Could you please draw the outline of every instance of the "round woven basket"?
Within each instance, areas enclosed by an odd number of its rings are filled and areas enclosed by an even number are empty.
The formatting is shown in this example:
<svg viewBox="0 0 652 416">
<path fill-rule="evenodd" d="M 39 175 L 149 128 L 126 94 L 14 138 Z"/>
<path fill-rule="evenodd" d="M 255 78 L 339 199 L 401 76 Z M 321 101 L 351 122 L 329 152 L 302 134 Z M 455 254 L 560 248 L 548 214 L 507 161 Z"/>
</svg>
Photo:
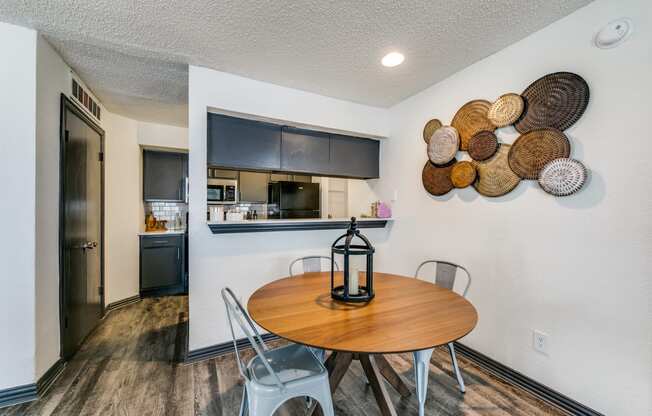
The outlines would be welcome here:
<svg viewBox="0 0 652 416">
<path fill-rule="evenodd" d="M 474 185 L 475 189 L 482 195 L 490 197 L 497 197 L 507 194 L 519 184 L 520 179 L 510 168 L 508 161 L 508 156 L 511 145 L 501 144 L 495 154 L 489 160 L 478 162 L 473 162 L 476 168 L 477 174 L 477 179 Z"/>
<path fill-rule="evenodd" d="M 521 117 L 513 126 L 522 134 L 540 128 L 551 127 L 563 131 L 573 125 L 583 114 L 588 104 L 590 95 L 588 85 L 584 79 L 577 74 L 566 72 L 560 72 L 547 75 L 537 80 L 527 87 L 521 95 L 525 101 L 525 109 Z"/>
<path fill-rule="evenodd" d="M 465 188 L 471 185 L 475 181 L 476 177 L 476 168 L 471 162 L 467 161 L 461 161 L 454 164 L 451 171 L 451 181 L 453 185 L 457 188 Z"/>
<path fill-rule="evenodd" d="M 464 151 L 468 149 L 469 140 L 477 133 L 484 130 L 490 131 L 494 131 L 496 127 L 491 123 L 487 117 L 488 110 L 491 106 L 491 102 L 484 100 L 475 100 L 467 103 L 459 109 L 452 120 L 451 125 L 457 129 L 460 135 L 460 149 Z"/>
<path fill-rule="evenodd" d="M 444 166 L 437 166 L 428 161 L 425 163 L 422 173 L 422 181 L 425 189 L 431 194 L 437 196 L 444 195 L 454 188 L 454 187 L 451 181 L 451 171 L 456 161 L 454 160 Z"/>
<path fill-rule="evenodd" d="M 545 128 L 531 131 L 522 135 L 515 141 L 510 150 L 508 159 L 510 167 L 517 175 L 523 179 L 538 179 L 541 169 L 549 162 L 558 158 L 567 158 L 570 153 L 570 142 L 563 132 L 553 128 Z"/>
<path fill-rule="evenodd" d="M 455 128 L 448 126 L 444 126 L 439 128 L 433 133 L 429 142 L 427 151 L 429 159 L 431 162 L 437 165 L 444 165 L 451 161 L 455 156 L 458 150 L 459 144 L 459 134 Z"/>
<path fill-rule="evenodd" d="M 469 141 L 468 146 L 468 152 L 472 159 L 479 161 L 485 160 L 494 155 L 498 148 L 498 141 L 496 135 L 491 131 L 481 131 L 473 136 Z"/>
<path fill-rule="evenodd" d="M 501 96 L 492 104 L 488 111 L 487 118 L 497 127 L 504 127 L 512 124 L 518 120 L 524 109 L 524 100 L 519 94 L 509 93 Z"/>
<path fill-rule="evenodd" d="M 437 119 L 430 119 L 425 125 L 423 131 L 423 138 L 426 143 L 429 143 L 430 139 L 435 131 L 442 126 L 442 123 Z"/>
<path fill-rule="evenodd" d="M 573 194 L 581 189 L 585 183 L 588 175 L 585 166 L 580 162 L 574 159 L 564 158 L 560 158 L 551 161 L 546 164 L 541 171 L 538 181 L 542 189 L 548 193 L 557 196 L 567 196 Z"/>
</svg>

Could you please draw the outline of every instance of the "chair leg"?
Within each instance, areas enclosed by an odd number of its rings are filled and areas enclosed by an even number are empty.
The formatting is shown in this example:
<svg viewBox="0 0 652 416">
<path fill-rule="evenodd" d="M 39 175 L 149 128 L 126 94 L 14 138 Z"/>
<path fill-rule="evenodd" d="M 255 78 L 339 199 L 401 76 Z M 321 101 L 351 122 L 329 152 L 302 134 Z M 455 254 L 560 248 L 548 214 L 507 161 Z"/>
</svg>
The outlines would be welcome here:
<svg viewBox="0 0 652 416">
<path fill-rule="evenodd" d="M 428 384 L 429 365 L 434 349 L 424 350 L 413 352 L 414 361 L 415 381 L 417 393 L 417 397 L 419 406 L 419 416 L 425 416 L 425 403 L 427 394 Z"/>
<path fill-rule="evenodd" d="M 248 416 L 249 412 L 248 411 L 248 398 L 246 385 L 243 390 L 242 399 L 239 414 L 239 416 Z"/>
<path fill-rule="evenodd" d="M 271 398 L 267 398 L 257 397 L 255 394 L 250 401 L 249 406 L 249 414 L 253 416 L 272 416 L 276 409 L 282 404 L 284 400 L 279 397 Z"/>
<path fill-rule="evenodd" d="M 323 416 L 335 416 L 333 403 L 332 402 L 332 396 L 329 381 L 326 377 L 324 383 L 323 382 L 319 391 L 315 392 L 315 400 L 320 404 L 322 411 Z"/>
<path fill-rule="evenodd" d="M 461 392 L 465 394 L 465 385 L 459 368 L 453 343 L 448 343 L 450 344 L 447 344 L 451 357 L 453 367 L 459 386 Z"/>
</svg>

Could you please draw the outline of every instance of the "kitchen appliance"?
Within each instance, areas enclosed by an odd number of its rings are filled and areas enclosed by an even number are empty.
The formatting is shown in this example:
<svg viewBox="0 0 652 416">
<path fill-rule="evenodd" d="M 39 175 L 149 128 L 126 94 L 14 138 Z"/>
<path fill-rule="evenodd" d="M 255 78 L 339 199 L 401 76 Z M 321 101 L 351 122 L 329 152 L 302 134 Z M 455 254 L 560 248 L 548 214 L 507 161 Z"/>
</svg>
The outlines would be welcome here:
<svg viewBox="0 0 652 416">
<path fill-rule="evenodd" d="M 287 181 L 281 181 L 268 184 L 268 218 L 277 219 L 316 218 L 321 218 L 320 207 L 320 184 L 316 183 L 295 182 Z"/>
<path fill-rule="evenodd" d="M 238 188 L 237 180 L 233 179 L 208 179 L 207 186 L 207 200 L 209 204 L 233 204 L 237 203 Z"/>
</svg>

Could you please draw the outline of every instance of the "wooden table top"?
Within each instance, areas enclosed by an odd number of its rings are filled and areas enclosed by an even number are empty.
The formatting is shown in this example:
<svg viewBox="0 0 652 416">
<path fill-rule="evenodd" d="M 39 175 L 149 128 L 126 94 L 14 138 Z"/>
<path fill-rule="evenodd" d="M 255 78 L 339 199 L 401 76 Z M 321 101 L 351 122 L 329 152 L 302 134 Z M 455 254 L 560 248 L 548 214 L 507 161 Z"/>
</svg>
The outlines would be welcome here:
<svg viewBox="0 0 652 416">
<path fill-rule="evenodd" d="M 374 354 L 408 352 L 431 348 L 454 341 L 466 335 L 476 326 L 478 317 L 474 306 L 460 295 L 431 283 L 413 278 L 383 273 L 374 273 L 375 298 L 367 304 L 353 304 L 334 301 L 330 296 L 330 272 L 304 274 L 277 280 L 258 289 L 249 299 L 248 310 L 253 320 L 264 329 L 290 341 L 327 350 Z"/>
</svg>

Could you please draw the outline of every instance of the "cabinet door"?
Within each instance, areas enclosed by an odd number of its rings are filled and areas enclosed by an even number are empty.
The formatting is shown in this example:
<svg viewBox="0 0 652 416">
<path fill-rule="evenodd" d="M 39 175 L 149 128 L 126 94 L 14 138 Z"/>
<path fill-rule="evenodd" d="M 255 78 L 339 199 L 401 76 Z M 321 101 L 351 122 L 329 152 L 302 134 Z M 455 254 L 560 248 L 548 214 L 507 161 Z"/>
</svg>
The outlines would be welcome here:
<svg viewBox="0 0 652 416">
<path fill-rule="evenodd" d="M 208 126 L 207 161 L 209 165 L 225 168 L 263 170 L 280 170 L 281 134 L 281 126 L 209 113 L 208 118 Z"/>
<path fill-rule="evenodd" d="M 287 127 L 284 127 L 282 131 L 281 162 L 281 169 L 285 171 L 301 173 L 328 174 L 330 166 L 330 135 L 326 133 L 317 132 Z"/>
<path fill-rule="evenodd" d="M 143 236 L 141 239 L 141 260 L 140 287 L 141 293 L 145 295 L 149 294 L 164 293 L 168 294 L 177 293 L 182 293 L 184 289 L 183 254 L 183 236 Z"/>
<path fill-rule="evenodd" d="M 330 170 L 332 175 L 366 179 L 379 177 L 379 141 L 370 139 L 356 138 L 354 137 L 331 134 L 330 150 L 331 158 Z"/>
<path fill-rule="evenodd" d="M 145 201 L 170 201 L 181 202 L 185 201 L 186 185 L 186 180 L 188 173 L 188 155 L 183 153 L 178 153 L 147 150 L 143 150 L 143 197 Z"/>
<path fill-rule="evenodd" d="M 240 174 L 239 190 L 240 194 L 240 202 L 261 203 L 267 202 L 269 175 L 268 173 L 250 172 L 242 171 Z"/>
</svg>

